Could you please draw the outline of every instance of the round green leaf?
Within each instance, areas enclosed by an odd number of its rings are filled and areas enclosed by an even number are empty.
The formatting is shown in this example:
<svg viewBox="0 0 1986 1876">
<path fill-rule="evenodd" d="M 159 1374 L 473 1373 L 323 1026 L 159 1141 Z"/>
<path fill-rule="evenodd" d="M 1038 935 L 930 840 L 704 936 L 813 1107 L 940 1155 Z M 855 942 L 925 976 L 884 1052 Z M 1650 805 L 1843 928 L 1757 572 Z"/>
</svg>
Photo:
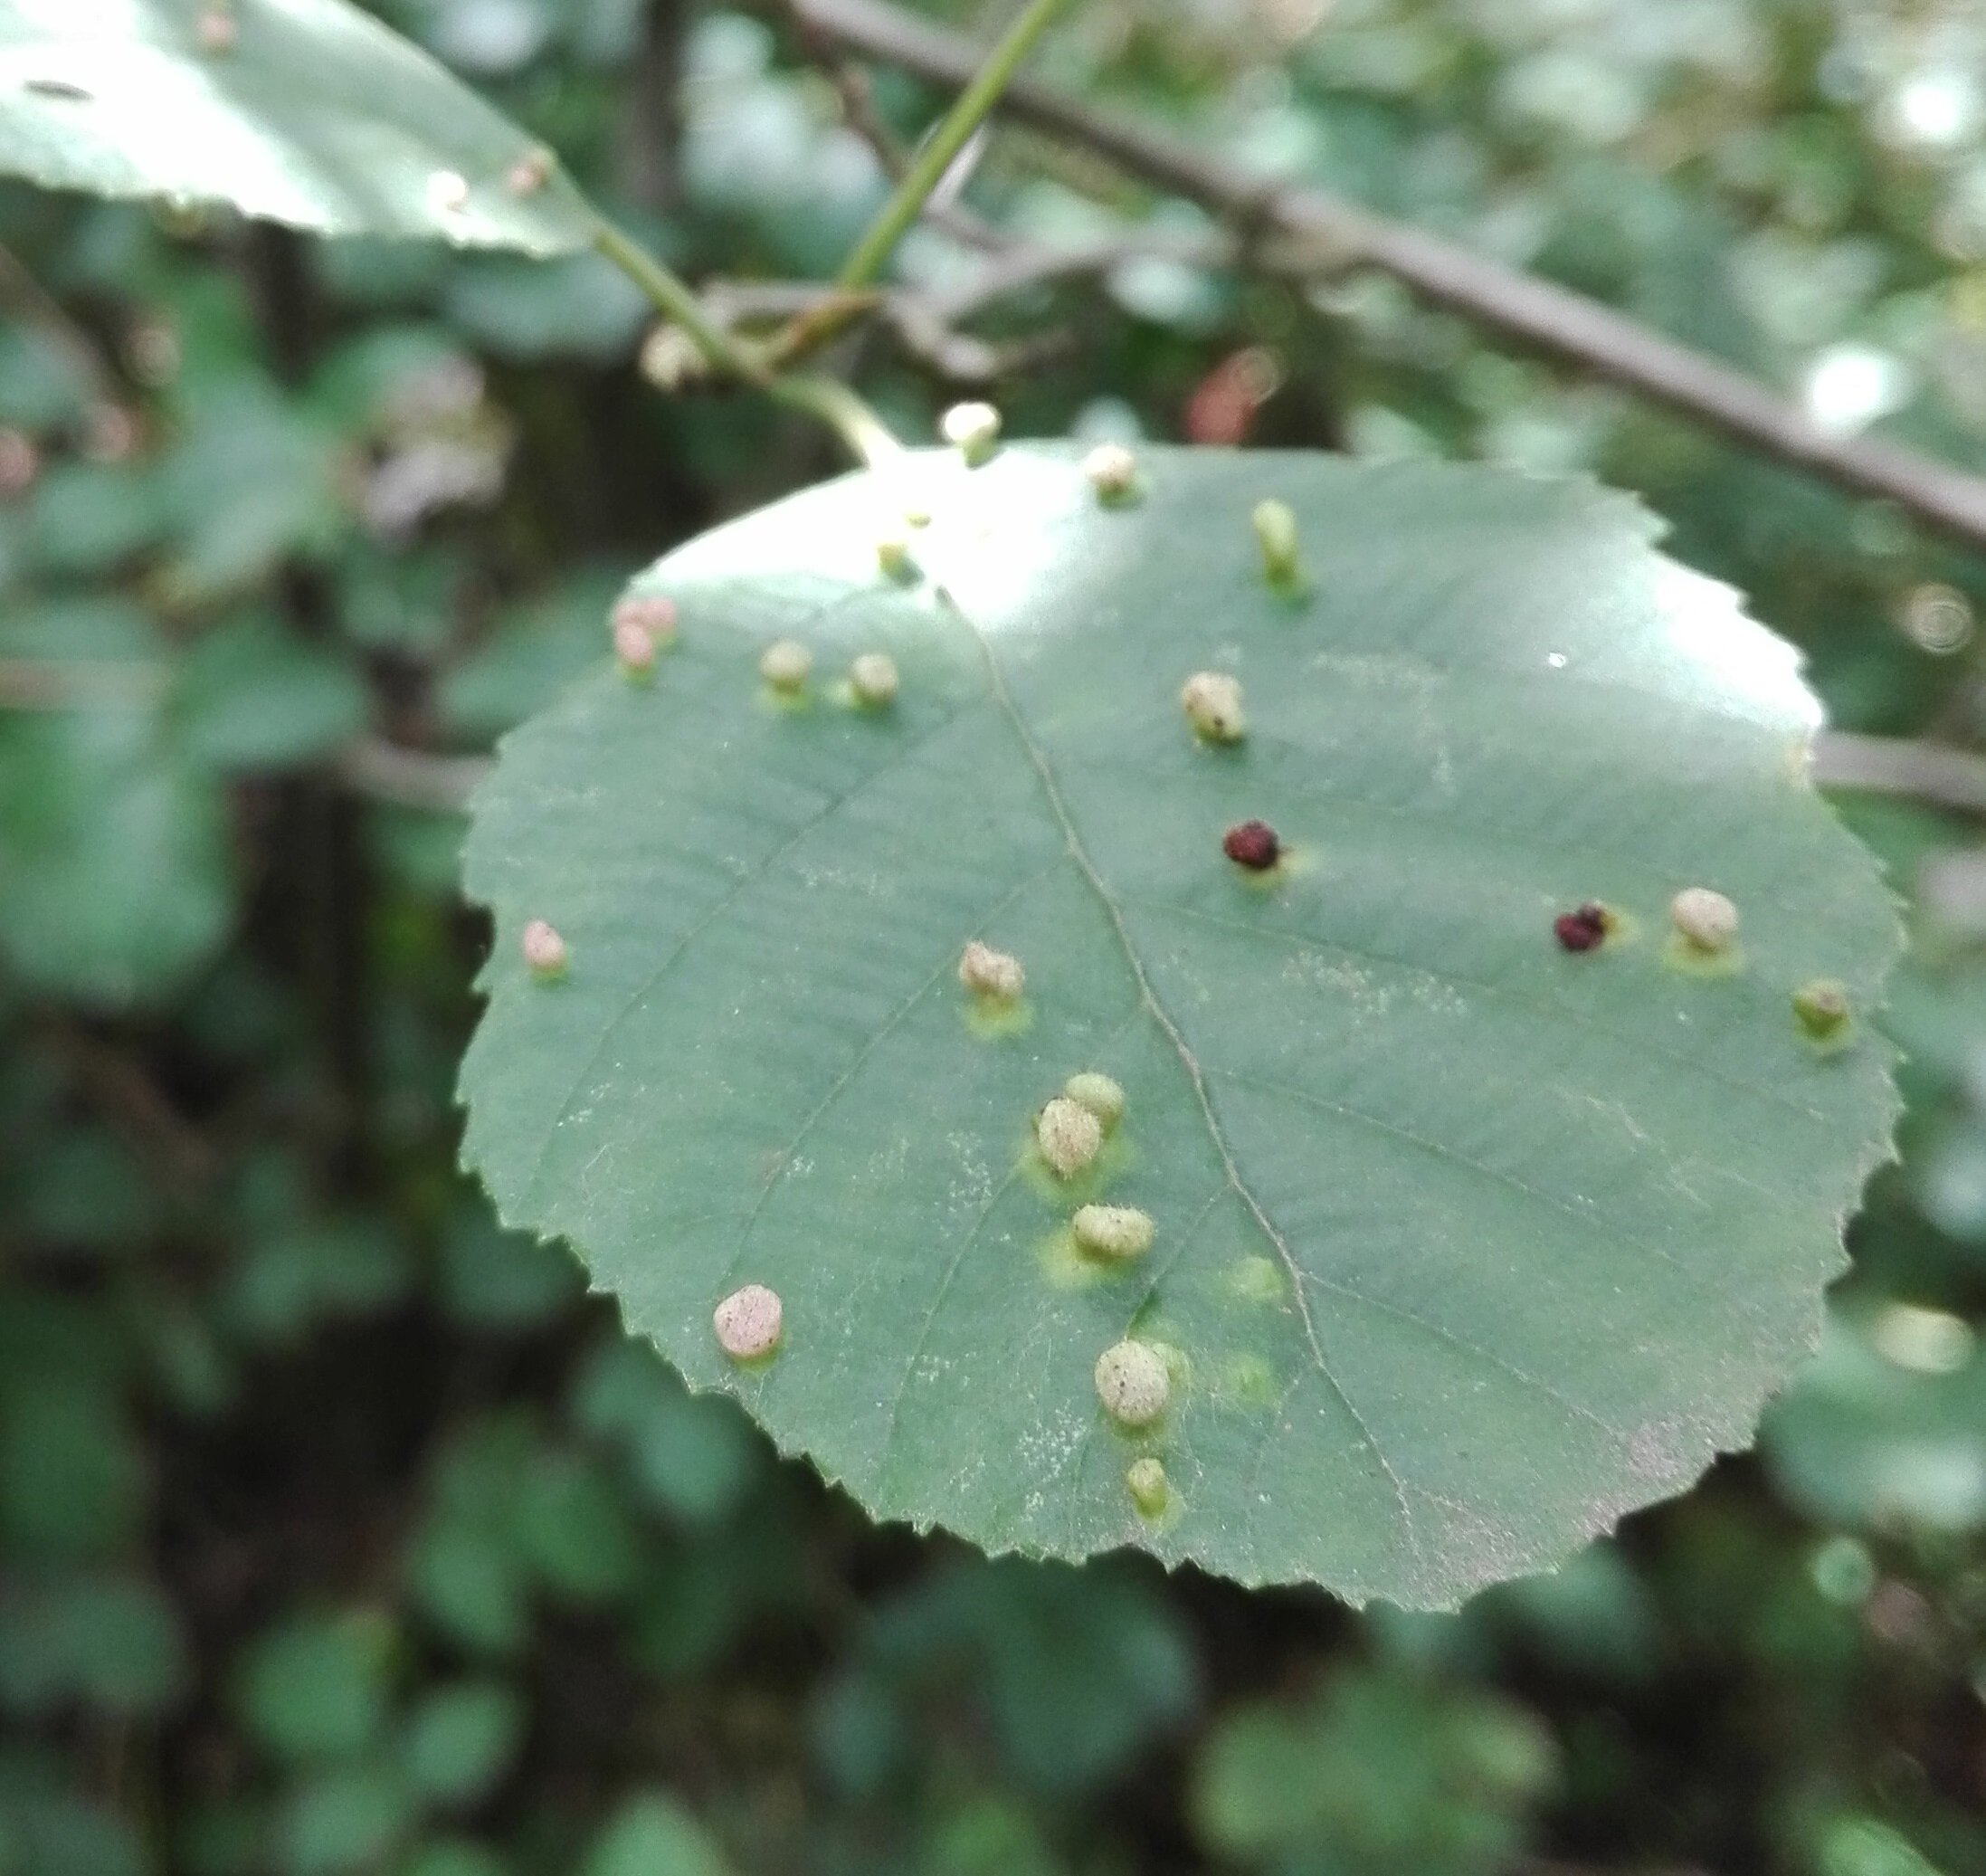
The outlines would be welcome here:
<svg viewBox="0 0 1986 1876">
<path fill-rule="evenodd" d="M 811 491 L 691 543 L 639 583 L 677 601 L 681 629 L 646 684 L 603 666 L 509 740 L 477 807 L 467 879 L 497 916 L 487 1014 L 465 1065 L 469 1155 L 511 1224 L 565 1237 L 695 1386 L 726 1388 L 879 1515 L 948 1527 L 988 1547 L 1077 1557 L 1126 1542 L 1250 1581 L 1311 1579 L 1349 1597 L 1445 1606 L 1488 1581 L 1546 1566 L 1750 1438 L 1762 1403 L 1814 1342 L 1845 1216 L 1890 1135 L 1890 1050 L 1864 1023 L 1899 938 L 1875 863 L 1810 789 L 1802 755 L 1818 714 L 1790 648 L 1741 615 L 1729 592 L 1657 556 L 1645 513 L 1592 487 L 1452 466 L 1152 450 L 1135 501 L 1102 504 L 1065 448 L 1022 447 L 974 471 L 931 453 Z M 1114 1076 L 1128 1107 L 1093 1167 L 1058 1180 L 1033 1147 L 1032 1116 L 1081 1070 Z M 1099 1410 L 1092 1366 L 1126 1335 L 1157 1347 L 1172 1375 L 1167 1410 L 1134 1433 Z M 783 1297 L 784 1338 L 769 1361 L 735 1368 L 713 1338 L 712 1308 L 746 1281 Z M 1696 962 L 1668 934 L 1669 899 L 1694 883 L 1731 895 L 1744 920 L 1737 951 Z M 1091 1262 L 1070 1240 L 1073 1208 L 1093 1199 L 1145 1210 L 1157 1230 L 1144 1257 Z M 1227 747 L 1195 739 L 1179 692 L 1202 669 L 1245 685 L 1248 736 Z M 975 1006 L 956 973 L 973 938 L 1024 962 L 1025 1002 L 1004 1017 Z M 1250 512 L 1271 495 L 1293 509 L 1302 575 L 1280 589 L 1265 580 Z M 1843 981 L 1858 1017 L 1827 1048 L 1795 1024 L 1792 991 L 1820 976 Z M 840 675 L 867 650 L 888 651 L 902 674 L 893 706 L 856 708 Z M 760 682 L 761 652 L 787 636 L 812 647 L 814 672 L 797 700 Z M 1286 852 L 1262 875 L 1223 857 L 1223 831 L 1253 817 L 1273 824 Z M 1592 899 L 1620 915 L 1597 949 L 1563 949 L 1553 919 Z M 534 978 L 518 948 L 529 919 L 551 920 L 571 954 L 562 977 Z M 932 513 L 893 580 L 875 550 L 908 505 Z M 1141 1457 L 1163 1462 L 1167 1488 L 1135 1501 L 1125 1473 Z"/>
<path fill-rule="evenodd" d="M 589 247 L 598 220 L 556 166 L 539 167 L 527 137 L 418 49 L 342 0 L 0 0 L 0 169 L 49 186 L 193 204 L 217 203 L 318 233 L 442 238 L 461 245 L 510 248 L 542 256 Z M 212 16 L 233 20 L 232 46 L 207 44 L 202 23 Z"/>
</svg>

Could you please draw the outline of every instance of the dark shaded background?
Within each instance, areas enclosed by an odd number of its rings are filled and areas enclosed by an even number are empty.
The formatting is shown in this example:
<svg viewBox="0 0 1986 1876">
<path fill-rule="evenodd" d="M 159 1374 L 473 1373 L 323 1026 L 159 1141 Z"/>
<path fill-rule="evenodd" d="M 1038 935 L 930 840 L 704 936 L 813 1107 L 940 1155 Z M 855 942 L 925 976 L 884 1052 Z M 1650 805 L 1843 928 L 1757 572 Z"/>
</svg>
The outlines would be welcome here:
<svg viewBox="0 0 1986 1876">
<path fill-rule="evenodd" d="M 1841 803 L 1912 898 L 1916 946 L 1887 1021 L 1912 1052 L 1903 1163 L 1877 1178 L 1826 1346 L 1744 1458 L 1552 1577 L 1493 1591 L 1457 1617 L 1353 1616 L 1317 1594 L 1257 1594 L 1117 1558 L 1082 1571 L 1000 1563 L 869 1523 L 717 1401 L 690 1399 L 583 1288 L 565 1253 L 505 1237 L 457 1173 L 451 1088 L 485 932 L 453 894 L 462 766 L 596 655 L 617 583 L 670 543 L 838 466 L 833 439 L 754 398 L 643 382 L 643 306 L 607 267 L 344 243 L 5 188 L 0 215 L 0 1876 L 451 1876 L 1283 1871 L 1325 1876 L 1682 1871 L 1908 1876 L 1986 1871 L 1986 865 L 1967 823 L 1874 796 Z M 1585 289 L 1805 398 L 1810 410 L 1986 468 L 1986 15 L 1962 2 L 1884 8 L 1824 0 L 1089 0 L 1045 63 L 1061 81 Z M 1485 457 L 1635 488 L 1673 522 L 1676 552 L 1747 589 L 1760 615 L 1801 643 L 1842 726 L 1970 745 L 1981 732 L 1978 561 L 1610 391 L 1506 356 L 1372 277 L 1309 289 L 1183 265 L 1175 250 L 1202 224 L 1079 152 L 1007 131 L 986 148 L 964 201 L 1009 236 L 1041 243 L 1149 230 L 1159 251 L 1107 273 L 999 300 L 958 340 L 912 348 L 885 325 L 833 358 L 911 435 L 982 368 L 1017 433 L 1147 434 Z M 522 119 L 692 278 L 777 281 L 827 275 L 882 193 L 875 156 L 776 19 L 603 0 L 402 0 L 376 7 Z M 926 296 L 974 278 L 974 248 L 926 227 L 903 251 L 902 277 Z M 869 100 L 896 137 L 914 138 L 941 100 L 879 71 Z"/>
</svg>

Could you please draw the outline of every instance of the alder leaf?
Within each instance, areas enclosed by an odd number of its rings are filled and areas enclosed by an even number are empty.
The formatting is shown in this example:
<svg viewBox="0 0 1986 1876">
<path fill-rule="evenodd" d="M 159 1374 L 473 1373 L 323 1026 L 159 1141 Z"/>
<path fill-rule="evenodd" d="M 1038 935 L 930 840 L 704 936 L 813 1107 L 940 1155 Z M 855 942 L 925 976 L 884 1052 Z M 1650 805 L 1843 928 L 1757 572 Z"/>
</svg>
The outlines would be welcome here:
<svg viewBox="0 0 1986 1876">
<path fill-rule="evenodd" d="M 1494 1579 L 1544 1567 L 1751 1438 L 1763 1403 L 1814 1344 L 1846 1214 L 1890 1139 L 1891 1049 L 1867 1023 L 1899 933 L 1877 864 L 1810 789 L 1803 755 L 1818 714 L 1791 648 L 1742 614 L 1730 593 L 1653 552 L 1654 523 L 1623 497 L 1479 468 L 1155 448 L 1133 501 L 1104 503 L 1065 447 L 1025 446 L 974 471 L 935 452 L 812 490 L 690 543 L 635 584 L 676 602 L 680 629 L 644 682 L 602 665 L 509 740 L 476 806 L 467 884 L 496 914 L 486 1016 L 464 1066 L 468 1153 L 510 1223 L 562 1238 L 695 1386 L 724 1388 L 879 1517 L 945 1526 L 988 1548 L 1074 1557 L 1127 1544 L 1249 1581 L 1314 1580 L 1349 1598 L 1444 1607 Z M 1086 1070 L 1121 1084 L 1125 1114 L 1092 1165 L 1060 1179 L 1035 1147 L 1035 1112 Z M 1092 1367 L 1122 1338 L 1157 1350 L 1171 1379 L 1165 1412 L 1137 1432 L 1101 1410 Z M 770 1359 L 733 1367 L 712 1335 L 714 1305 L 746 1281 L 779 1293 L 784 1334 Z M 1728 895 L 1744 921 L 1735 949 L 1704 956 L 1669 931 L 1671 896 L 1694 885 Z M 1069 1221 L 1089 1201 L 1148 1213 L 1152 1248 L 1118 1262 L 1078 1249 Z M 1181 686 L 1202 670 L 1240 680 L 1247 734 L 1212 744 L 1188 727 Z M 961 988 L 961 948 L 976 939 L 1022 961 L 1024 1000 L 1005 1010 Z M 1301 577 L 1271 586 L 1249 519 L 1271 496 L 1293 510 Z M 1855 1015 L 1822 1045 L 1794 1017 L 1792 995 L 1814 977 L 1840 980 Z M 813 672 L 796 699 L 761 681 L 761 652 L 784 638 L 811 648 Z M 1259 818 L 1280 837 L 1279 863 L 1256 874 L 1225 856 L 1226 830 Z M 873 650 L 900 672 L 893 705 L 858 707 L 841 674 Z M 519 948 L 534 919 L 565 940 L 565 976 L 534 977 Z M 1613 922 L 1597 948 L 1565 949 L 1554 920 L 1592 900 Z M 930 511 L 896 578 L 876 554 L 907 508 Z"/>
</svg>

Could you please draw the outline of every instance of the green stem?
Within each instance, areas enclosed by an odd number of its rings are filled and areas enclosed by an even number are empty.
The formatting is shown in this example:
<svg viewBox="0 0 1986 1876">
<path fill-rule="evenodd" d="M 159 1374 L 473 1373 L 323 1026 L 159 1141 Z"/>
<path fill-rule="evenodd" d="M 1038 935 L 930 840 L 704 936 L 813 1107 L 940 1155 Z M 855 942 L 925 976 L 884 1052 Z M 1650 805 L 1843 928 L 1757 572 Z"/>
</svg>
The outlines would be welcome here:
<svg viewBox="0 0 1986 1876">
<path fill-rule="evenodd" d="M 621 231 L 603 219 L 594 236 L 595 248 L 639 286 L 660 311 L 688 333 L 712 367 L 761 386 L 767 376 L 762 366 L 723 329 L 708 318 L 692 289 Z"/>
<path fill-rule="evenodd" d="M 595 248 L 633 281 L 665 317 L 687 332 L 711 367 L 742 380 L 792 408 L 803 411 L 833 427 L 855 459 L 869 466 L 900 452 L 901 446 L 871 408 L 850 387 L 835 380 L 813 376 L 778 376 L 765 358 L 709 318 L 691 288 L 623 233 L 602 218 L 594 236 Z"/>
<path fill-rule="evenodd" d="M 1070 5 L 1070 0 L 1031 0 L 917 155 L 888 199 L 842 267 L 836 283 L 843 289 L 859 289 L 873 281 L 962 149 L 990 112 L 1045 30 Z"/>
<path fill-rule="evenodd" d="M 764 385 L 768 394 L 793 408 L 810 414 L 834 428 L 852 454 L 869 468 L 902 453 L 903 446 L 866 401 L 841 380 L 813 373 L 774 376 Z"/>
</svg>

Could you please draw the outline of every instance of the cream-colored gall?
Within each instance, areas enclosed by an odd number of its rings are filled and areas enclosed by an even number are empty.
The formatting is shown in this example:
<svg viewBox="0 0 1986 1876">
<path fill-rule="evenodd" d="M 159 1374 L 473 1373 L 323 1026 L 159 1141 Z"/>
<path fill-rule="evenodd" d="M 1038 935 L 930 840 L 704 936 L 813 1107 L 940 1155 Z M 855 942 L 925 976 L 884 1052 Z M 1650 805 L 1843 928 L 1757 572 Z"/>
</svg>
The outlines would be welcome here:
<svg viewBox="0 0 1986 1876">
<path fill-rule="evenodd" d="M 1171 1381 L 1164 1357 L 1149 1345 L 1127 1338 L 1111 1346 L 1099 1356 L 1094 1368 L 1094 1385 L 1100 1402 L 1112 1419 L 1133 1429 L 1146 1426 L 1159 1418 L 1169 1403 Z"/>
<path fill-rule="evenodd" d="M 1194 733 L 1204 741 L 1225 744 L 1240 741 L 1246 731 L 1241 683 L 1229 673 L 1202 671 L 1188 679 L 1181 690 L 1181 705 Z"/>
<path fill-rule="evenodd" d="M 961 985 L 974 995 L 997 1002 L 1009 1003 L 1018 1000 L 1024 987 L 1024 970 L 1019 959 L 975 939 L 967 944 L 961 954 L 958 973 Z"/>
<path fill-rule="evenodd" d="M 1088 454 L 1083 464 L 1084 473 L 1101 500 L 1107 504 L 1123 501 L 1136 490 L 1137 477 L 1137 460 L 1128 448 L 1119 443 L 1107 443 L 1098 446 Z"/>
<path fill-rule="evenodd" d="M 1671 902 L 1670 914 L 1675 929 L 1687 943 L 1697 950 L 1713 955 L 1727 951 L 1736 938 L 1740 921 L 1737 909 L 1729 898 L 1708 888 L 1690 887 L 1677 893 Z"/>
<path fill-rule="evenodd" d="M 1097 1116 L 1087 1108 L 1063 1095 L 1049 1100 L 1036 1119 L 1035 1132 L 1037 1145 L 1044 1161 L 1059 1177 L 1069 1179 L 1093 1164 L 1102 1146 L 1102 1129 Z"/>
<path fill-rule="evenodd" d="M 1141 1256 L 1150 1248 L 1155 1237 L 1155 1223 L 1149 1214 L 1134 1207 L 1096 1205 L 1087 1205 L 1079 1208 L 1071 1220 L 1071 1229 L 1079 1247 L 1091 1256 L 1127 1262 Z"/>
<path fill-rule="evenodd" d="M 521 933 L 520 948 L 527 966 L 538 978 L 548 979 L 563 976 L 569 963 L 568 948 L 564 938 L 549 922 L 540 919 L 529 921 Z"/>
<path fill-rule="evenodd" d="M 940 420 L 940 432 L 945 440 L 959 449 L 967 467 L 977 467 L 993 455 L 1001 430 L 1001 414 L 993 405 L 980 401 L 958 404 L 946 410 Z"/>
<path fill-rule="evenodd" d="M 850 670 L 850 689 L 858 701 L 871 708 L 884 708 L 894 702 L 898 693 L 899 681 L 898 670 L 892 659 L 880 652 L 860 654 L 852 661 Z"/>
<path fill-rule="evenodd" d="M 720 1347 L 733 1360 L 750 1361 L 768 1354 L 779 1342 L 783 1326 L 783 1306 L 778 1294 L 763 1284 L 747 1284 L 727 1295 L 715 1309 L 712 1323 Z"/>
<path fill-rule="evenodd" d="M 1125 1110 L 1126 1096 L 1122 1086 L 1112 1078 L 1098 1071 L 1086 1071 L 1071 1076 L 1065 1084 L 1062 1093 L 1095 1114 L 1104 1132 L 1107 1134 L 1115 1128 Z"/>
<path fill-rule="evenodd" d="M 759 671 L 767 684 L 776 690 L 787 693 L 796 692 L 803 687 L 812 669 L 812 653 L 803 643 L 790 639 L 776 642 L 766 648 L 759 662 Z"/>
</svg>

